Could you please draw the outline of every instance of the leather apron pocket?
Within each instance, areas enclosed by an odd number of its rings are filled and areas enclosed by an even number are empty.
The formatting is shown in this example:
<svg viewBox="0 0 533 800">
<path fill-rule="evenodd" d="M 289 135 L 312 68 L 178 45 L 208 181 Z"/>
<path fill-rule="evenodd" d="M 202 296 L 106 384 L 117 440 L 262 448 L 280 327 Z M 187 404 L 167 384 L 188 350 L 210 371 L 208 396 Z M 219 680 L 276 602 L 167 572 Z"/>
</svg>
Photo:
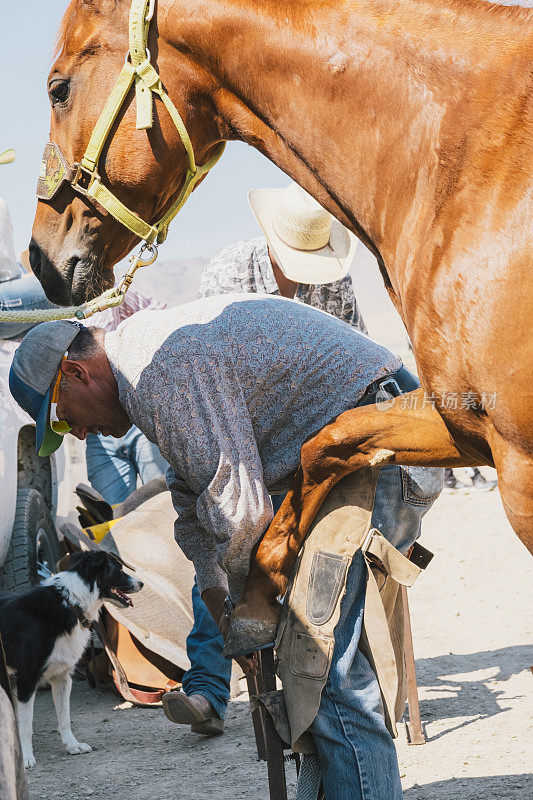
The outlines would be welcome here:
<svg viewBox="0 0 533 800">
<path fill-rule="evenodd" d="M 294 627 L 291 637 L 290 658 L 290 668 L 293 675 L 319 680 L 323 680 L 328 672 L 334 644 L 334 637 L 315 634 L 311 635 L 303 630 Z"/>
<path fill-rule="evenodd" d="M 339 596 L 344 587 L 348 567 L 351 561 L 349 557 L 325 551 L 319 550 L 313 554 L 311 569 L 309 577 L 306 604 L 306 614 L 312 625 L 321 626 L 330 620 L 335 610 Z"/>
</svg>

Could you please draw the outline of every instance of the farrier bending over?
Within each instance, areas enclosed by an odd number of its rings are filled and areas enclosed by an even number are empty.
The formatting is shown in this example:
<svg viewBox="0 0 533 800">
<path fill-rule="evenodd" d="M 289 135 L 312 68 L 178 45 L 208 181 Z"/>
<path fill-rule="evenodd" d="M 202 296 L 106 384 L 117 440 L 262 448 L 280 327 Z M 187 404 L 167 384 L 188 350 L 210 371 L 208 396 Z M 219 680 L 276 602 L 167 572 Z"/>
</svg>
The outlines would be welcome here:
<svg viewBox="0 0 533 800">
<path fill-rule="evenodd" d="M 348 325 L 320 311 L 283 298 L 238 294 L 211 297 L 168 310 L 139 312 L 110 333 L 66 321 L 44 323 L 28 333 L 14 356 L 9 385 L 15 398 L 37 421 L 37 445 L 43 453 L 55 450 L 62 439 L 54 430 L 69 429 L 81 440 L 90 432 L 123 436 L 131 424 L 136 424 L 170 464 L 167 480 L 177 514 L 174 537 L 195 566 L 200 592 L 215 620 L 222 620 L 225 594 L 237 601 L 247 579 L 252 551 L 273 518 L 269 492 L 287 489 L 298 465 L 302 442 L 339 414 L 356 406 L 375 381 L 393 375 L 402 389 L 412 388 L 411 377 L 394 354 Z M 356 775 L 358 761 L 367 759 L 377 797 L 389 800 L 402 796 L 394 744 L 384 725 L 376 680 L 367 661 L 351 674 L 345 658 L 335 664 L 335 652 L 329 678 L 312 730 L 318 748 L 328 800 L 359 797 L 352 784 L 343 794 L 341 773 Z M 403 550 L 418 537 L 421 518 L 432 501 L 405 503 L 399 467 L 383 469 L 376 495 L 382 533 Z M 362 575 L 355 574 L 335 632 L 345 649 L 347 636 L 357 649 L 364 595 Z M 337 722 L 333 723 L 328 698 L 336 680 L 341 688 L 334 705 Z"/>
</svg>

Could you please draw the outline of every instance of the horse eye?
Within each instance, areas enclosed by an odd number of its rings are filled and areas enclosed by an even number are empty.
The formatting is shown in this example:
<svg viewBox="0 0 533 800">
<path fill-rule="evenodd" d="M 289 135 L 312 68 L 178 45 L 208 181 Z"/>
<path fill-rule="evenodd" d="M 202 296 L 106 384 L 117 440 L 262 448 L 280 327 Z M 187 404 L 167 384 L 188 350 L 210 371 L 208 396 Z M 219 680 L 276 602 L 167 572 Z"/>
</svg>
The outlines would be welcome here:
<svg viewBox="0 0 533 800">
<path fill-rule="evenodd" d="M 68 99 L 70 87 L 70 81 L 63 79 L 55 79 L 50 82 L 48 89 L 50 99 L 53 105 L 60 105 L 65 103 Z"/>
</svg>

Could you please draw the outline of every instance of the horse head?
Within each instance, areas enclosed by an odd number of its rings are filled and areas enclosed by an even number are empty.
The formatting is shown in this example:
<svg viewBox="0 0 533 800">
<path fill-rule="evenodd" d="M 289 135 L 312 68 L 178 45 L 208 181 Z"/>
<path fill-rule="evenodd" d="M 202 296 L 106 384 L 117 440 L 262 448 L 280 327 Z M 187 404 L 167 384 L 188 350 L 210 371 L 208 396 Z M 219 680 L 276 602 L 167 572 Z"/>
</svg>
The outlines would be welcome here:
<svg viewBox="0 0 533 800">
<path fill-rule="evenodd" d="M 47 85 L 51 106 L 50 141 L 56 146 L 46 168 L 57 185 L 58 149 L 69 169 L 81 161 L 96 124 L 123 66 L 129 50 L 128 31 L 129 0 L 72 0 L 64 16 L 59 33 L 55 59 L 48 77 Z M 30 262 L 49 299 L 59 304 L 80 303 L 95 296 L 113 284 L 113 266 L 129 252 L 140 239 L 104 209 L 74 189 L 69 180 L 63 180 L 46 199 L 39 195 L 30 246 Z M 131 87 L 110 130 L 98 161 L 98 173 L 104 186 L 129 209 L 150 224 L 161 218 L 172 205 L 184 182 L 189 163 L 185 148 L 171 117 L 159 98 L 152 101 L 153 122 L 148 129 L 137 129 L 135 91 Z M 222 139 L 209 101 L 215 88 L 212 79 L 184 53 L 180 54 L 161 36 L 155 18 L 151 23 L 147 45 L 149 60 L 163 80 L 165 88 L 181 116 L 190 139 L 196 164 L 203 164 L 212 157 Z"/>
</svg>

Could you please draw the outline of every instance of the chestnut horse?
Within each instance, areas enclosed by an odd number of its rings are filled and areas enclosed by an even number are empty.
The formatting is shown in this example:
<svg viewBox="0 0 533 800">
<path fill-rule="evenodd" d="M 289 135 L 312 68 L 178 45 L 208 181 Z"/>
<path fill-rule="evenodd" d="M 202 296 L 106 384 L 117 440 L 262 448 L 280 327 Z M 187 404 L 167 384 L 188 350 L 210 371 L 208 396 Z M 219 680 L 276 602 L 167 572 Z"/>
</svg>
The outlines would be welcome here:
<svg viewBox="0 0 533 800">
<path fill-rule="evenodd" d="M 152 61 L 187 127 L 198 164 L 206 163 L 223 140 L 240 139 L 256 147 L 350 228 L 376 256 L 385 283 L 412 341 L 424 392 L 414 393 L 410 409 L 396 401 L 385 413 L 370 407 L 349 411 L 304 446 L 296 483 L 258 549 L 240 614 L 283 591 L 293 558 L 322 499 L 337 479 L 364 463 L 441 464 L 495 464 L 505 509 L 517 534 L 533 552 L 533 465 L 530 313 L 532 300 L 532 100 L 533 13 L 527 9 L 469 0 L 158 0 L 148 42 Z M 128 0 L 72 0 L 64 17 L 48 85 L 52 108 L 51 137 L 71 163 L 79 161 L 128 50 Z M 113 283 L 112 266 L 136 244 L 135 236 L 66 186 L 50 203 L 38 202 L 30 251 L 31 263 L 50 299 L 60 303 L 79 302 Z M 152 129 L 136 130 L 133 91 L 113 128 L 100 162 L 103 182 L 144 220 L 157 220 L 171 204 L 183 180 L 187 161 L 184 149 L 166 110 L 156 101 Z"/>
</svg>

